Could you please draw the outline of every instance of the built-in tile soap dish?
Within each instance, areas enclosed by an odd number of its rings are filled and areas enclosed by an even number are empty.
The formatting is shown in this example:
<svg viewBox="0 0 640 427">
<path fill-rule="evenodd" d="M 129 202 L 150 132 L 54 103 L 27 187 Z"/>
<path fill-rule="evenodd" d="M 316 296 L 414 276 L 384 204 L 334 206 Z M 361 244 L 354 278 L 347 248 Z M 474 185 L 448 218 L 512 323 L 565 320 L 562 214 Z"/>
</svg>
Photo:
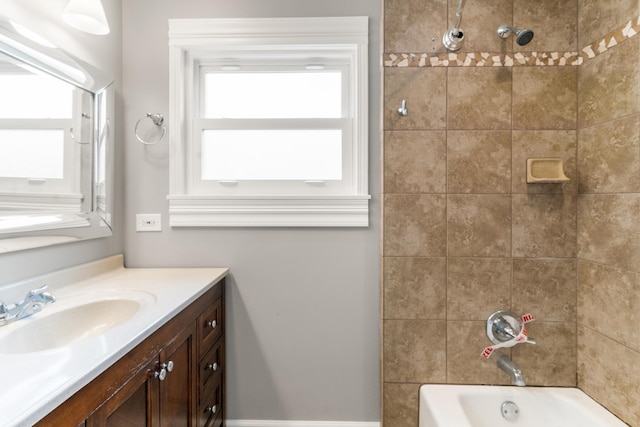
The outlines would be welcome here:
<svg viewBox="0 0 640 427">
<path fill-rule="evenodd" d="M 529 158 L 527 161 L 527 183 L 560 183 L 569 181 L 570 179 L 564 174 L 562 158 Z"/>
</svg>

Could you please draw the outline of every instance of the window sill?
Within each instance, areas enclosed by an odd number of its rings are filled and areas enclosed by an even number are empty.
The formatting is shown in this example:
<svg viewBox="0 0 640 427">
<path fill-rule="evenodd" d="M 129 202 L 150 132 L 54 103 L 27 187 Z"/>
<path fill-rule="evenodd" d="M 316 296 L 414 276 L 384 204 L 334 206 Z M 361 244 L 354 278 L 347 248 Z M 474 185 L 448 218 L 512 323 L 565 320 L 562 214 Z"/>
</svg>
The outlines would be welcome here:
<svg viewBox="0 0 640 427">
<path fill-rule="evenodd" d="M 1 192 L 0 210 L 4 212 L 9 211 L 8 213 L 19 211 L 50 212 L 81 212 L 84 198 L 83 194 L 65 193 L 38 193 L 16 192 Z"/>
<path fill-rule="evenodd" d="M 170 227 L 368 227 L 368 202 L 371 197 L 367 195 L 313 197 L 309 196 L 236 196 L 232 197 L 199 195 L 168 195 Z"/>
</svg>

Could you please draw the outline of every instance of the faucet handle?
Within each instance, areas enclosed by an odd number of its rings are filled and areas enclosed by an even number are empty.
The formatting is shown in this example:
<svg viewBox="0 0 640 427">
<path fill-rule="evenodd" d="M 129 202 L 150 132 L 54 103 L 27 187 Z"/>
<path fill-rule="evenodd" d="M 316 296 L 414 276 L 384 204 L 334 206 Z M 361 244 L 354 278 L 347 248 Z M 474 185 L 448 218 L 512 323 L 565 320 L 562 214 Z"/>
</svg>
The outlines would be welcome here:
<svg viewBox="0 0 640 427">
<path fill-rule="evenodd" d="M 45 290 L 49 287 L 45 284 L 40 287 L 32 290 L 28 292 L 23 303 L 33 301 L 37 301 L 43 304 L 47 304 L 52 303 L 56 301 L 56 297 L 52 294 Z"/>
<path fill-rule="evenodd" d="M 30 290 L 27 294 L 25 298 L 25 300 L 26 300 L 40 294 L 43 294 L 48 287 L 45 283 L 38 288 Z"/>
</svg>

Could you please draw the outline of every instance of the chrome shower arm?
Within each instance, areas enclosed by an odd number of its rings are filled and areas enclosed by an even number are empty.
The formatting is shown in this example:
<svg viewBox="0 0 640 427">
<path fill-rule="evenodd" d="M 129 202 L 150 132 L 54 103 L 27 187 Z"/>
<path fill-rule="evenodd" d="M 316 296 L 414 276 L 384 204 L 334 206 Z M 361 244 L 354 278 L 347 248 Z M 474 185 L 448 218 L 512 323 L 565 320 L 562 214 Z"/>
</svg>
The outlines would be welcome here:
<svg viewBox="0 0 640 427">
<path fill-rule="evenodd" d="M 455 22 L 453 28 L 453 33 L 457 35 L 460 30 L 461 23 L 463 10 L 466 2 L 466 0 L 460 0 L 456 11 L 455 18 Z"/>
<path fill-rule="evenodd" d="M 461 27 L 461 23 L 463 10 L 466 0 L 459 0 L 454 26 L 446 31 L 443 35 L 442 42 L 445 48 L 450 51 L 456 51 L 460 49 L 464 41 L 464 33 Z"/>
</svg>

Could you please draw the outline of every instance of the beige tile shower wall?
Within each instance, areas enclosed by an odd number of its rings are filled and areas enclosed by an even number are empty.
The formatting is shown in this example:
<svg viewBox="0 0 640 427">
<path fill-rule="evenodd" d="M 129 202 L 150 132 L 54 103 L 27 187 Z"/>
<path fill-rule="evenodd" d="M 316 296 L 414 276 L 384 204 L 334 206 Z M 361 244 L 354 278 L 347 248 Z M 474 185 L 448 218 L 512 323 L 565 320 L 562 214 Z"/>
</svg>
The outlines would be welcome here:
<svg viewBox="0 0 640 427">
<path fill-rule="evenodd" d="M 579 176 L 578 217 L 577 229 L 578 241 L 578 386 L 632 426 L 640 426 L 640 390 L 637 385 L 640 380 L 640 329 L 635 326 L 640 319 L 640 245 L 637 238 L 640 228 L 640 37 L 632 36 L 580 66 L 578 81 L 579 93 L 578 108 L 579 126 L 577 167 Z M 581 44 L 591 43 L 611 28 L 622 25 L 613 37 L 620 41 L 621 36 L 635 34 L 640 27 L 640 2 L 636 0 L 618 0 L 612 1 L 580 0 L 580 26 Z M 630 16 L 636 17 L 627 25 Z"/>
<path fill-rule="evenodd" d="M 484 333 L 486 317 L 497 309 L 505 308 L 536 315 L 529 331 L 539 345 L 498 351 L 511 356 L 522 368 L 529 385 L 575 386 L 577 357 L 577 236 L 578 184 L 577 175 L 578 65 L 577 16 L 578 0 L 525 2 L 508 0 L 467 1 L 463 16 L 466 44 L 459 56 L 450 56 L 441 46 L 442 33 L 453 23 L 457 0 L 385 0 L 383 267 L 383 423 L 385 427 L 416 427 L 418 418 L 418 391 L 420 383 L 508 384 L 509 378 L 495 367 L 495 360 L 484 361 L 479 355 L 489 343 Z M 562 157 L 571 180 L 563 184 L 525 184 L 525 166 L 527 157 Z M 533 27 L 537 35 L 529 46 L 515 48 L 513 38 L 502 40 L 495 35 L 499 24 Z M 402 118 L 396 111 L 405 98 L 409 114 Z"/>
<path fill-rule="evenodd" d="M 640 2 L 637 0 L 579 0 L 578 5 L 579 9 L 578 30 L 579 38 L 578 43 L 580 47 L 585 46 L 596 41 L 601 37 L 620 25 L 631 19 L 640 16 Z"/>
</svg>

